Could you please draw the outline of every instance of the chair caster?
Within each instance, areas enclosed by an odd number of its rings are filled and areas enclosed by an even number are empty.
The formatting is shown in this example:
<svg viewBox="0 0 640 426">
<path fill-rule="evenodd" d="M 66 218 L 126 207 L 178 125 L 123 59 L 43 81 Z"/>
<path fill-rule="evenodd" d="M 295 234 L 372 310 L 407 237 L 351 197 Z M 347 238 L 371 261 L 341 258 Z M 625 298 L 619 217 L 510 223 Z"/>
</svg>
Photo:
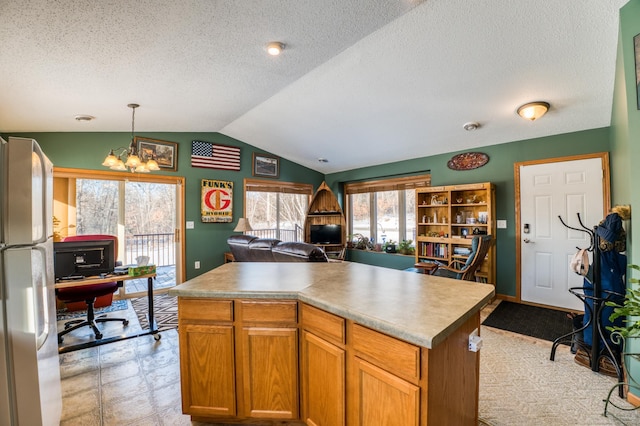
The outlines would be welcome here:
<svg viewBox="0 0 640 426">
<path fill-rule="evenodd" d="M 123 325 L 123 326 L 127 326 L 129 324 L 129 320 L 124 320 L 122 321 Z"/>
<path fill-rule="evenodd" d="M 96 340 L 98 340 L 102 339 L 103 335 L 104 334 L 98 333 L 95 334 Z"/>
<path fill-rule="evenodd" d="M 58 344 L 62 344 L 63 342 L 63 338 L 62 336 L 58 336 Z"/>
<path fill-rule="evenodd" d="M 161 335 L 159 334 L 154 334 L 153 336 L 154 340 L 159 341 L 161 339 Z"/>
</svg>

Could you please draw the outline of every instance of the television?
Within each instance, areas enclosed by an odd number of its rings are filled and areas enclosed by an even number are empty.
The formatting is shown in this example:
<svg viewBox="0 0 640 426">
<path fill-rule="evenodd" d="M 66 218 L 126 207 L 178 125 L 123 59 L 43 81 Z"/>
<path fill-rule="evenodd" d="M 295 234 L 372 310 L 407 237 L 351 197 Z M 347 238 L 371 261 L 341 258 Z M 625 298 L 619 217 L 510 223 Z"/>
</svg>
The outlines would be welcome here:
<svg viewBox="0 0 640 426">
<path fill-rule="evenodd" d="M 334 225 L 328 224 L 322 225 L 310 225 L 310 243 L 315 244 L 342 244 L 342 230 L 341 225 L 335 224 Z"/>
<path fill-rule="evenodd" d="M 54 269 L 56 281 L 67 279 L 77 279 L 86 277 L 95 276 L 106 273 L 113 273 L 115 266 L 115 240 L 91 240 L 58 242 L 54 242 Z"/>
</svg>

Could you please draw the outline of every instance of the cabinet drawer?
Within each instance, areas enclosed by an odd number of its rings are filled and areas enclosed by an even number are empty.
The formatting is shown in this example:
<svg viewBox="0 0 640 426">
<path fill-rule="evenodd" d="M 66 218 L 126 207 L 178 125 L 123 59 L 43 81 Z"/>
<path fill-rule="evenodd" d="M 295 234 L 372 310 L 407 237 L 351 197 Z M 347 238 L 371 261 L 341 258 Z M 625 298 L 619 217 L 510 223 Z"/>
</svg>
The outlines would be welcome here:
<svg viewBox="0 0 640 426">
<path fill-rule="evenodd" d="M 301 314 L 303 326 L 306 330 L 310 331 L 319 336 L 333 343 L 340 344 L 345 344 L 345 320 L 340 317 L 311 306 L 302 303 L 301 308 Z"/>
<path fill-rule="evenodd" d="M 382 368 L 405 379 L 415 381 L 419 380 L 420 376 L 420 348 L 387 335 L 375 331 L 354 323 L 352 337 L 352 343 L 357 355 Z"/>
<path fill-rule="evenodd" d="M 297 302 L 293 301 L 241 301 L 239 305 L 241 312 L 240 317 L 244 324 L 272 324 L 295 325 L 297 322 Z"/>
<path fill-rule="evenodd" d="M 229 300 L 219 300 L 192 298 L 185 298 L 179 297 L 178 303 L 179 320 L 212 321 L 220 321 L 229 322 L 233 321 L 233 301 Z"/>
</svg>

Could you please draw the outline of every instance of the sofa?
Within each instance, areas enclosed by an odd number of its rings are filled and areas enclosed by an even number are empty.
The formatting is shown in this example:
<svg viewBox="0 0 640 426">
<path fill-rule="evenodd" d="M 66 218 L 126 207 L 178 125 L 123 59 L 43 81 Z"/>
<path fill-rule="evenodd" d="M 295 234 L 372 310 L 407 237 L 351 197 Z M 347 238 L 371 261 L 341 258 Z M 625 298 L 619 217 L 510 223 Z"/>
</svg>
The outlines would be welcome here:
<svg viewBox="0 0 640 426">
<path fill-rule="evenodd" d="M 301 242 L 283 242 L 277 239 L 265 238 L 259 238 L 254 236 L 238 234 L 230 236 L 227 241 L 235 260 L 239 262 L 329 262 L 326 254 L 322 249 L 312 244 Z"/>
</svg>

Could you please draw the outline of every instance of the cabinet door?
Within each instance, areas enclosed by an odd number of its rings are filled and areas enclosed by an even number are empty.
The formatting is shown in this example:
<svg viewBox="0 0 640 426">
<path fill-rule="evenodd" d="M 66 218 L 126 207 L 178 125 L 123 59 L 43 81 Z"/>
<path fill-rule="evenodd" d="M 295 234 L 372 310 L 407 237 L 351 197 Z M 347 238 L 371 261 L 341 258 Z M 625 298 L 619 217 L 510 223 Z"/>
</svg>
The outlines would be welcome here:
<svg viewBox="0 0 640 426">
<path fill-rule="evenodd" d="M 233 326 L 218 326 L 185 324 L 180 326 L 180 340 L 182 400 L 183 411 L 186 414 L 197 415 L 236 416 L 234 345 Z"/>
<path fill-rule="evenodd" d="M 354 390 L 350 407 L 352 423 L 360 426 L 377 424 L 388 426 L 417 426 L 419 422 L 419 398 L 420 392 L 419 387 L 404 380 L 359 358 L 354 357 L 353 362 L 354 367 L 350 377 L 353 381 L 350 387 Z"/>
<path fill-rule="evenodd" d="M 244 397 L 244 412 L 240 417 L 257 418 L 298 419 L 298 373 L 297 328 L 257 328 L 249 327 L 242 329 L 241 334 L 243 348 L 241 356 Z"/>
<path fill-rule="evenodd" d="M 303 413 L 306 424 L 310 426 L 340 426 L 345 424 L 345 351 L 338 347 L 306 331 L 303 331 L 302 344 L 302 385 Z"/>
</svg>

